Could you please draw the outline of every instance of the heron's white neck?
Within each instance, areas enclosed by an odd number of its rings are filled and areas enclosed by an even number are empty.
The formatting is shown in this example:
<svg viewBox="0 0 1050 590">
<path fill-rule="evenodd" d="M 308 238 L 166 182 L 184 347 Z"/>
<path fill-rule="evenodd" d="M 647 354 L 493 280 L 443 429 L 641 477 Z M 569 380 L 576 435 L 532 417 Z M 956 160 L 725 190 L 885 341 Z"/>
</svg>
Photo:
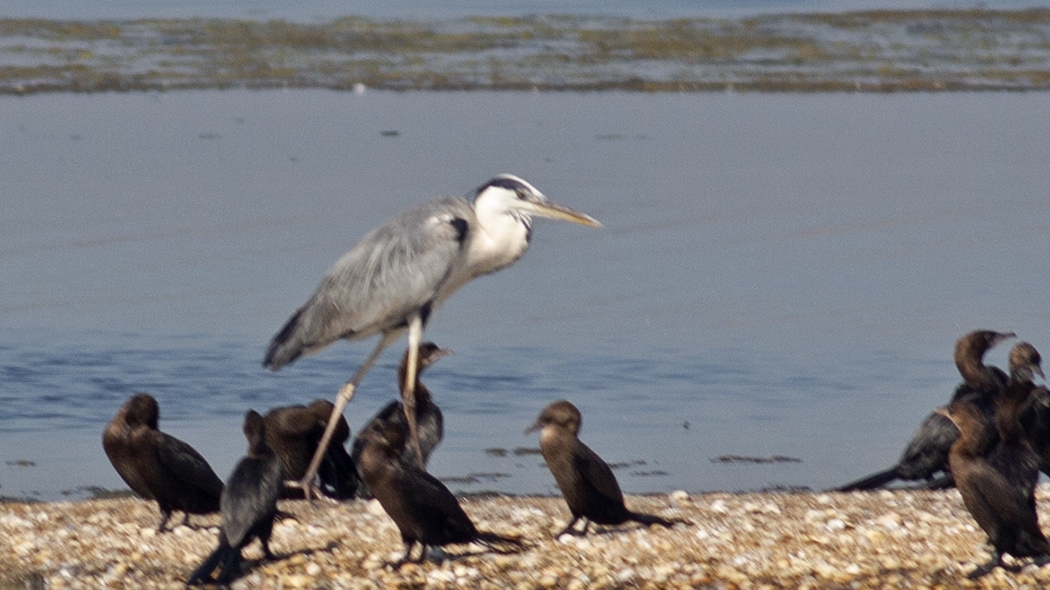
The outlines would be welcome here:
<svg viewBox="0 0 1050 590">
<path fill-rule="evenodd" d="M 522 213 L 512 212 L 500 203 L 482 199 L 475 202 L 476 226 L 471 230 L 467 254 L 468 266 L 471 278 L 503 269 L 517 261 L 529 248 L 530 219 Z"/>
<path fill-rule="evenodd" d="M 480 206 L 475 211 L 476 220 L 468 232 L 468 238 L 465 247 L 465 264 L 457 268 L 445 282 L 437 298 L 439 304 L 465 284 L 476 277 L 503 269 L 517 261 L 528 249 L 529 229 L 523 221 L 505 209 L 499 213 L 492 207 Z"/>
</svg>

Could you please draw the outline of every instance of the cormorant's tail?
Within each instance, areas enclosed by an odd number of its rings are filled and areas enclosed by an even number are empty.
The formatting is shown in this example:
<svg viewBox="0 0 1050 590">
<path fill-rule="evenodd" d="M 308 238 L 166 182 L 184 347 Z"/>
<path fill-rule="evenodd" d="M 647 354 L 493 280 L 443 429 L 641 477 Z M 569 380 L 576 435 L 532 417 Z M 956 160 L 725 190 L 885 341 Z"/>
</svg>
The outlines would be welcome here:
<svg viewBox="0 0 1050 590">
<path fill-rule="evenodd" d="M 931 490 L 943 490 L 952 488 L 955 484 L 953 476 L 949 473 L 924 483 L 918 489 Z"/>
<path fill-rule="evenodd" d="M 519 550 L 525 547 L 525 543 L 521 540 L 516 538 L 508 537 L 494 533 L 482 531 L 478 531 L 474 541 L 485 545 L 491 549 L 501 552 L 511 552 Z"/>
<path fill-rule="evenodd" d="M 222 539 L 216 549 L 208 556 L 200 567 L 191 574 L 187 581 L 187 586 L 212 583 L 216 581 L 223 583 L 227 583 L 236 579 L 240 572 L 240 550 L 232 547 Z M 217 567 L 221 569 L 218 579 L 211 577 Z"/>
<path fill-rule="evenodd" d="M 299 334 L 299 325 L 304 308 L 300 308 L 286 323 L 271 341 L 263 361 L 263 366 L 275 371 L 287 364 L 292 362 L 301 356 L 305 350 Z"/>
<path fill-rule="evenodd" d="M 889 469 L 875 473 L 837 488 L 833 491 L 846 492 L 871 490 L 880 488 L 893 481 L 899 478 L 899 473 L 896 466 Z"/>
<path fill-rule="evenodd" d="M 653 515 L 629 511 L 628 512 L 628 518 L 633 521 L 648 525 L 655 524 L 670 528 L 675 524 L 689 524 L 688 520 L 674 519 L 669 520 Z"/>
<path fill-rule="evenodd" d="M 356 465 L 342 444 L 332 441 L 324 456 L 318 472 L 322 490 L 326 495 L 339 500 L 346 500 L 355 497 L 364 484 L 360 477 Z"/>
</svg>

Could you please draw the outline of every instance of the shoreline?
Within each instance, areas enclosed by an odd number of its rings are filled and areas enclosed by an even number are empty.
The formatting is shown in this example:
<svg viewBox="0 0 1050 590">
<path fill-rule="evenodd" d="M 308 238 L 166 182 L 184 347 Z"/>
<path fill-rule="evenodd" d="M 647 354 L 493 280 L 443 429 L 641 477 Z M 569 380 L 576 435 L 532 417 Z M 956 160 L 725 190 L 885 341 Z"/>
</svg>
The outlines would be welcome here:
<svg viewBox="0 0 1050 590">
<path fill-rule="evenodd" d="M 383 20 L 346 16 L 319 23 L 212 18 L 169 18 L 85 21 L 0 18 L 0 96 L 52 92 L 93 93 L 245 88 L 252 89 L 319 88 L 360 93 L 366 90 L 435 91 L 823 92 L 1025 91 L 1050 89 L 1050 9 L 989 10 L 980 8 L 771 14 L 734 18 L 678 18 L 654 20 L 560 14 L 513 17 L 479 16 L 449 19 Z"/>
<path fill-rule="evenodd" d="M 258 542 L 243 551 L 251 568 L 232 588 L 378 588 L 382 587 L 571 588 L 717 588 L 996 587 L 1008 583 L 1038 585 L 1050 584 L 1050 568 L 1025 565 L 1017 571 L 998 569 L 976 582 L 964 579 L 969 570 L 989 559 L 984 536 L 962 504 L 958 491 L 893 491 L 845 493 L 717 493 L 626 496 L 629 509 L 691 521 L 668 529 L 631 524 L 593 529 L 588 537 L 551 538 L 569 518 L 561 497 L 486 496 L 460 499 L 479 529 L 520 537 L 530 545 L 523 552 L 503 555 L 475 545 L 446 546 L 443 559 L 393 570 L 388 564 L 404 552 L 396 527 L 377 503 L 358 500 L 343 503 L 282 501 L 279 507 L 296 518 L 277 522 L 270 543 L 279 560 L 262 563 Z M 193 516 L 190 523 L 200 528 L 179 527 L 157 535 L 158 510 L 153 502 L 127 498 L 45 503 L 0 504 L 0 579 L 0 587 L 120 587 L 182 588 L 185 578 L 215 546 L 219 515 Z M 1036 489 L 1045 522 L 1050 483 Z"/>
</svg>

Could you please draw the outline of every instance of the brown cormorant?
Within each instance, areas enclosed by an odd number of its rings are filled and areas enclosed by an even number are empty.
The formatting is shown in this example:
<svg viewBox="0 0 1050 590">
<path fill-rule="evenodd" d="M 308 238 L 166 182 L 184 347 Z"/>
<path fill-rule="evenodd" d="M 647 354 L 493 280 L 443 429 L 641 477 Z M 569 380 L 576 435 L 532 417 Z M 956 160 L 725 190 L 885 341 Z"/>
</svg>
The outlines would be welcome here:
<svg viewBox="0 0 1050 590">
<path fill-rule="evenodd" d="M 161 533 L 174 510 L 185 512 L 183 524 L 188 524 L 189 514 L 208 514 L 219 510 L 223 483 L 203 457 L 188 444 L 158 430 L 159 405 L 153 397 L 145 393 L 136 393 L 127 400 L 104 430 L 102 440 L 104 450 L 117 472 L 133 491 L 145 499 L 156 500 L 162 516 L 158 529 Z"/>
<path fill-rule="evenodd" d="M 420 447 L 424 467 L 430 455 L 443 438 L 443 414 L 420 378 L 424 370 L 439 359 L 450 354 L 449 350 L 440 348 L 432 342 L 427 341 L 420 345 L 418 356 L 419 370 L 416 375 L 415 391 L 416 401 L 415 411 Z M 362 435 L 371 429 L 377 428 L 380 422 L 392 422 L 409 432 L 402 401 L 394 400 L 377 413 L 362 429 L 352 446 L 351 457 L 355 467 L 359 462 L 361 453 L 365 444 Z M 401 359 L 398 371 L 398 382 L 403 387 L 407 374 L 408 351 Z M 415 461 L 415 451 L 406 445 L 404 456 L 405 461 Z M 357 493 L 362 497 L 371 497 L 366 485 L 361 487 Z"/>
<path fill-rule="evenodd" d="M 988 458 L 990 463 L 1005 476 L 1010 483 L 1023 490 L 1034 508 L 1035 504 L 1034 489 L 1039 477 L 1040 460 L 1032 445 L 1020 419 L 1032 393 L 1036 388 L 1032 380 L 1035 374 L 1042 376 L 1041 358 L 1037 350 L 1028 342 L 1021 342 L 1014 346 L 1009 355 L 1010 376 L 1006 386 L 999 397 L 994 421 L 1000 440 Z"/>
<path fill-rule="evenodd" d="M 586 534 L 590 522 L 606 525 L 614 525 L 633 520 L 647 525 L 658 524 L 669 528 L 682 520 L 667 520 L 656 516 L 634 512 L 626 508 L 621 490 L 609 465 L 577 438 L 583 419 L 578 409 L 568 401 L 561 400 L 549 404 L 540 414 L 536 422 L 524 432 L 529 433 L 540 429 L 540 450 L 572 514 L 572 520 L 556 537 L 566 533 L 575 534 Z M 585 519 L 583 530 L 578 533 L 573 527 L 579 519 Z"/>
<path fill-rule="evenodd" d="M 436 478 L 418 467 L 414 456 L 409 460 L 405 460 L 406 429 L 392 421 L 380 421 L 375 427 L 363 432 L 361 437 L 365 443 L 361 453 L 359 466 L 365 482 L 374 496 L 398 527 L 405 547 L 405 555 L 395 564 L 396 568 L 408 561 L 422 562 L 425 558 L 427 547 L 458 543 L 477 542 L 498 550 L 500 546 L 520 548 L 522 544 L 519 540 L 488 532 L 478 530 L 448 488 Z M 421 545 L 419 557 L 413 561 L 411 552 L 417 542 Z"/>
<path fill-rule="evenodd" d="M 213 580 L 221 584 L 227 584 L 240 576 L 241 550 L 255 538 L 260 540 L 264 555 L 270 559 L 274 557 L 268 546 L 277 509 L 276 504 L 283 488 L 283 480 L 280 461 L 266 443 L 264 419 L 256 411 L 250 410 L 245 417 L 243 430 L 248 442 L 248 453 L 237 464 L 229 477 L 221 499 L 222 524 L 218 540 L 218 546 L 190 576 L 187 584 L 209 583 L 216 568 L 220 569 L 219 576 Z"/>
<path fill-rule="evenodd" d="M 1033 557 L 1039 563 L 1050 561 L 1050 545 L 1039 527 L 1038 518 L 1030 493 L 1012 481 L 985 457 L 995 444 L 995 437 L 981 409 L 968 401 L 954 401 L 947 408 L 937 409 L 938 413 L 949 418 L 958 428 L 960 435 L 950 449 L 949 462 L 955 483 L 969 512 L 988 536 L 993 549 L 991 560 L 967 574 L 970 579 L 981 577 L 1000 565 L 1003 554 L 1009 554 L 1016 558 Z"/>
<path fill-rule="evenodd" d="M 282 468 L 287 479 L 298 481 L 303 477 L 314 454 L 334 406 L 327 400 L 317 399 L 308 406 L 297 405 L 275 408 L 268 411 L 264 417 L 267 444 L 281 460 Z M 341 416 L 330 445 L 326 451 L 318 473 L 321 493 L 336 499 L 347 499 L 353 497 L 359 485 L 357 472 L 344 445 L 350 434 L 350 430 L 345 419 Z M 285 490 L 284 498 L 303 498 L 302 490 L 290 488 Z"/>
<path fill-rule="evenodd" d="M 950 487 L 951 483 L 947 460 L 950 447 L 958 436 L 958 431 L 947 418 L 937 413 L 930 413 L 918 428 L 895 466 L 839 487 L 837 491 L 849 491 L 877 489 L 899 479 L 908 481 L 921 480 L 931 481 L 940 472 L 945 476 L 928 485 L 932 487 Z M 990 423 L 994 414 L 996 399 L 1006 382 L 1007 377 L 999 368 L 983 364 L 984 354 L 991 348 L 1004 340 L 1015 337 L 1014 333 L 1003 333 L 986 330 L 976 330 L 965 335 L 956 342 L 954 353 L 955 364 L 964 381 L 955 390 L 951 401 L 968 401 L 977 405 Z"/>
</svg>

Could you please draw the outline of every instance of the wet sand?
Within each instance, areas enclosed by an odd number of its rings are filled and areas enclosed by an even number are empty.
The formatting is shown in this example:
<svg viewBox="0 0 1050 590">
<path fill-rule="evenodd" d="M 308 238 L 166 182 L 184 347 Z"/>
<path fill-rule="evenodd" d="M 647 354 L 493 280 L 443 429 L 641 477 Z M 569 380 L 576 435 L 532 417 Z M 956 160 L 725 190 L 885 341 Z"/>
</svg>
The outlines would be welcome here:
<svg viewBox="0 0 1050 590">
<path fill-rule="evenodd" d="M 1044 586 L 1050 582 L 1050 567 L 1027 566 L 1014 571 L 998 570 L 975 583 L 964 579 L 965 573 L 988 558 L 983 537 L 955 492 L 886 491 L 873 493 L 724 494 L 629 496 L 626 503 L 634 509 L 692 521 L 669 529 L 631 525 L 601 529 L 585 538 L 551 538 L 569 516 L 561 498 L 492 496 L 463 499 L 464 508 L 480 528 L 522 537 L 530 546 L 519 554 L 500 555 L 476 546 L 451 546 L 422 565 L 407 565 L 396 571 L 387 564 L 401 556 L 402 547 L 395 526 L 376 503 L 282 502 L 280 507 L 296 517 L 277 524 L 270 546 L 281 559 L 263 564 L 257 542 L 244 551 L 251 568 L 233 588 L 386 588 L 390 587 L 563 588 L 847 588 Z M 0 587 L 80 587 L 141 588 L 178 587 L 214 546 L 219 516 L 195 517 L 201 528 L 177 527 L 172 533 L 155 534 L 158 515 L 155 505 L 134 498 L 76 502 L 0 505 L 0 578 Z M 1042 485 L 1036 496 L 1045 505 L 1050 498 L 1050 487 Z"/>
</svg>

